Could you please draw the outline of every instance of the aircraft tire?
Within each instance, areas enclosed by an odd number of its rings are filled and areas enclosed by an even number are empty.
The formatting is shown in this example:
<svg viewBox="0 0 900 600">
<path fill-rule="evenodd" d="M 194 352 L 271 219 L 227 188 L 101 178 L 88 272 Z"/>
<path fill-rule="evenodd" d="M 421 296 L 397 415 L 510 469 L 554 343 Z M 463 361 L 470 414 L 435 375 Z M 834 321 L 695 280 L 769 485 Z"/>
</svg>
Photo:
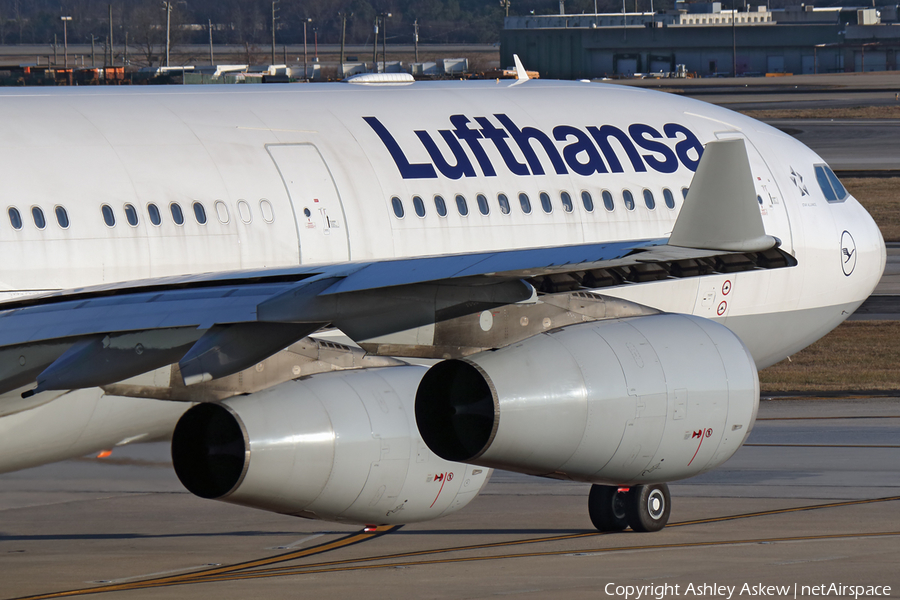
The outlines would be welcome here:
<svg viewBox="0 0 900 600">
<path fill-rule="evenodd" d="M 621 531 L 627 527 L 626 512 L 627 494 L 618 492 L 617 486 L 595 485 L 591 487 L 589 496 L 588 509 L 592 523 L 597 530 L 606 532 Z"/>
<path fill-rule="evenodd" d="M 671 509 L 671 499 L 667 484 L 657 484 L 633 487 L 629 492 L 625 503 L 627 523 L 634 532 L 654 532 L 663 529 L 668 521 Z"/>
</svg>

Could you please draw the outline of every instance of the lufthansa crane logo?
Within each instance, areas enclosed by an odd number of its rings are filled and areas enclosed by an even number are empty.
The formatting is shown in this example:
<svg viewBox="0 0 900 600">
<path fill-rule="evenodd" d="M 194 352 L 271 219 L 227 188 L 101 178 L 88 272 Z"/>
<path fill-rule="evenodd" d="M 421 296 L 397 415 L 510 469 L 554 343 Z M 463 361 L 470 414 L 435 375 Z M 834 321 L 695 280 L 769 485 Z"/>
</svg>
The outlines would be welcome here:
<svg viewBox="0 0 900 600">
<path fill-rule="evenodd" d="M 846 230 L 842 232 L 841 243 L 841 253 L 842 269 L 845 276 L 851 275 L 856 266 L 857 258 L 856 247 L 855 242 L 851 234 Z"/>
</svg>

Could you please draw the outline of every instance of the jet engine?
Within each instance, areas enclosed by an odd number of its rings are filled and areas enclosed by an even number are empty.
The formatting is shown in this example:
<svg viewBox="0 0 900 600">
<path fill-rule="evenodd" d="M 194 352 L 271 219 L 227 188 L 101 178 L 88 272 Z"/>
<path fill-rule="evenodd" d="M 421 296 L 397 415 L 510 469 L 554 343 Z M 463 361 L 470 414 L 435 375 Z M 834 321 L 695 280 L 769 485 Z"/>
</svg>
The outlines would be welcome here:
<svg viewBox="0 0 900 600">
<path fill-rule="evenodd" d="M 409 365 L 329 373 L 287 382 L 264 391 L 215 403 L 201 403 L 188 410 L 177 424 L 172 441 L 172 456 L 176 473 L 187 489 L 198 496 L 290 515 L 364 524 L 407 523 L 432 519 L 456 511 L 472 500 L 487 481 L 491 470 L 440 459 L 423 444 L 413 419 L 413 398 L 426 368 Z"/>
<path fill-rule="evenodd" d="M 758 372 L 746 346 L 729 329 L 710 320 L 686 315 L 660 314 L 572 325 L 543 333 L 507 347 L 435 364 L 423 378 L 417 392 L 415 411 L 419 430 L 427 446 L 444 459 L 536 475 L 619 486 L 655 484 L 693 476 L 723 463 L 740 447 L 755 422 L 759 398 Z"/>
</svg>

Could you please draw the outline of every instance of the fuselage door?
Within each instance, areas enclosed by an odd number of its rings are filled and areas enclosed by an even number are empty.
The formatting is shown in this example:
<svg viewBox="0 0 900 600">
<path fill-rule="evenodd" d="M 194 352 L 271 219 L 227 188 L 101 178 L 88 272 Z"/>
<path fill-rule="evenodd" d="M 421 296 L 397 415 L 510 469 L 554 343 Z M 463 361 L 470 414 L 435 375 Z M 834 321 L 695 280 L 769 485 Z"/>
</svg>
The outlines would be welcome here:
<svg viewBox="0 0 900 600">
<path fill-rule="evenodd" d="M 761 214 L 766 233 L 779 238 L 782 243 L 781 248 L 793 255 L 793 245 L 788 213 L 780 190 L 771 171 L 760 153 L 750 140 L 739 131 L 716 132 L 717 139 L 730 139 L 739 138 L 744 139 L 748 155 Z"/>
<path fill-rule="evenodd" d="M 291 144 L 287 145 L 268 145 L 267 149 L 282 178 L 293 208 L 299 238 L 301 264 L 346 261 L 350 257 L 347 227 L 345 216 L 338 191 L 332 176 L 324 160 L 316 147 L 311 144 Z"/>
</svg>

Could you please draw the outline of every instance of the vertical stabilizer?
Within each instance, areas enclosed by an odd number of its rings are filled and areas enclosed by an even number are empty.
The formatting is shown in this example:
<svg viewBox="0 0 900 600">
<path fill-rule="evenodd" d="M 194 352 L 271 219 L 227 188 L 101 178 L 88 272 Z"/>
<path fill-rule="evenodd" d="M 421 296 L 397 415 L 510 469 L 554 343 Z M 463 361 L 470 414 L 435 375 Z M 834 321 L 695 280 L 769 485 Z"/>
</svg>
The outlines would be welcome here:
<svg viewBox="0 0 900 600">
<path fill-rule="evenodd" d="M 517 54 L 513 55 L 516 74 L 516 79 L 522 81 L 530 79 L 522 63 Z"/>
</svg>

